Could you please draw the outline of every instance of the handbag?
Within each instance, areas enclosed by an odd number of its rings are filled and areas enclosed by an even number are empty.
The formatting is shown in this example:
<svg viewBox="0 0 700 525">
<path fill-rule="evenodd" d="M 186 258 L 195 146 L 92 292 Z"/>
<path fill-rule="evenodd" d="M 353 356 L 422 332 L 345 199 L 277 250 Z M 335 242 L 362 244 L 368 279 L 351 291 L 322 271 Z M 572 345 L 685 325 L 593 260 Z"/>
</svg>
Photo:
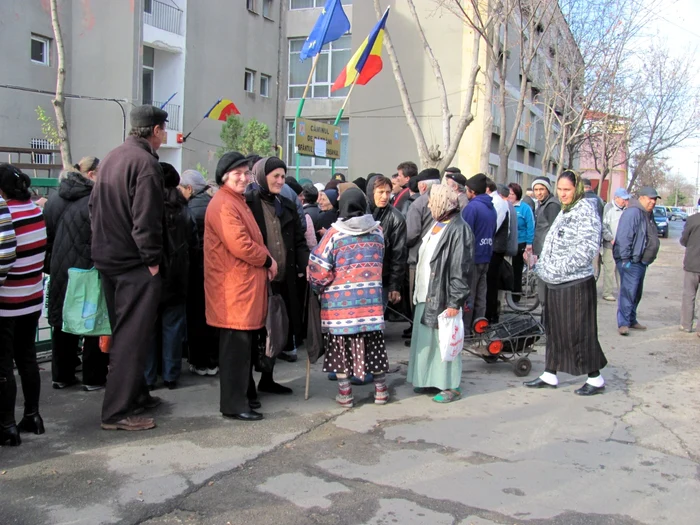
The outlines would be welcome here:
<svg viewBox="0 0 700 525">
<path fill-rule="evenodd" d="M 271 289 L 268 285 L 268 309 L 266 323 L 267 336 L 265 350 L 265 355 L 269 358 L 275 359 L 284 349 L 287 343 L 289 326 L 289 321 L 284 301 L 281 295 L 277 294 L 273 294 Z"/>
<path fill-rule="evenodd" d="M 308 322 L 307 323 L 307 333 L 306 346 L 309 361 L 313 364 L 324 354 L 323 336 L 321 326 L 321 311 L 318 297 L 317 297 L 309 285 L 306 297 Z"/>
<path fill-rule="evenodd" d="M 94 267 L 88 270 L 73 268 L 68 269 L 68 282 L 64 301 L 62 315 L 63 319 L 62 332 L 85 336 L 103 336 L 112 334 L 105 297 L 102 287 L 99 272 Z"/>
</svg>

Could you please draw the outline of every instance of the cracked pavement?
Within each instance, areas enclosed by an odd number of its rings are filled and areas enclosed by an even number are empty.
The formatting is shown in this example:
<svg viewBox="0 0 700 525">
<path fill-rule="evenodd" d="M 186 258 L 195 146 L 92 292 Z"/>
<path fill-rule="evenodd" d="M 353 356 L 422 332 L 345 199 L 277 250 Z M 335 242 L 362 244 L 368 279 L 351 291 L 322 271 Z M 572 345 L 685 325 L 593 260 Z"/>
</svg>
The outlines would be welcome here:
<svg viewBox="0 0 700 525">
<path fill-rule="evenodd" d="M 507 363 L 488 364 L 473 356 L 464 356 L 463 399 L 448 405 L 437 405 L 429 397 L 415 395 L 405 381 L 406 365 L 388 377 L 392 400 L 386 407 L 372 404 L 372 386 L 354 387 L 358 407 L 344 412 L 333 403 L 336 384 L 326 380 L 319 362 L 312 367 L 311 399 L 303 401 L 304 363 L 278 363 L 277 378 L 295 390 L 293 397 L 261 397 L 266 420 L 254 424 L 225 420 L 218 414 L 218 379 L 193 376 L 184 371 L 179 389 L 155 391 L 165 402 L 155 412 L 159 428 L 148 432 L 107 432 L 99 430 L 100 393 L 50 389 L 50 372 L 42 371 L 42 411 L 48 432 L 43 436 L 24 436 L 21 448 L 0 448 L 0 523 L 4 525 L 121 523 L 158 525 L 399 524 L 477 525 L 508 524 L 566 525 L 697 524 L 700 520 L 700 429 L 695 418 L 700 407 L 698 357 L 700 338 L 678 331 L 682 250 L 677 241 L 683 224 L 671 223 L 671 239 L 663 239 L 660 258 L 648 271 L 639 317 L 650 329 L 622 338 L 616 334 L 615 303 L 599 302 L 599 335 L 610 364 L 604 371 L 606 394 L 583 399 L 572 393 L 584 380 L 563 375 L 558 390 L 526 390 Z M 391 324 L 387 335 L 391 362 L 404 363 L 409 355 L 399 335 L 405 324 Z M 543 369 L 543 346 L 532 357 L 532 378 Z"/>
</svg>

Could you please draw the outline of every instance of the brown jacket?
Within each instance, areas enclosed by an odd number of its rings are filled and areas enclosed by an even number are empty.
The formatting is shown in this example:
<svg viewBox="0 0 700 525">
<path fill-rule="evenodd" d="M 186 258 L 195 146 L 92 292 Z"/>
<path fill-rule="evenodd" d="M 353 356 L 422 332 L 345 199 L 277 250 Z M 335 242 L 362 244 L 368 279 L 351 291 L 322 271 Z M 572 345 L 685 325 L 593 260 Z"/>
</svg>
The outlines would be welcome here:
<svg viewBox="0 0 700 525">
<path fill-rule="evenodd" d="M 214 327 L 239 330 L 256 330 L 265 326 L 267 310 L 267 269 L 271 263 L 269 252 L 265 246 L 261 232 L 250 209 L 246 203 L 244 195 L 240 195 L 224 186 L 215 194 L 206 210 L 204 240 L 204 273 L 206 301 L 206 314 L 207 324 Z"/>
</svg>

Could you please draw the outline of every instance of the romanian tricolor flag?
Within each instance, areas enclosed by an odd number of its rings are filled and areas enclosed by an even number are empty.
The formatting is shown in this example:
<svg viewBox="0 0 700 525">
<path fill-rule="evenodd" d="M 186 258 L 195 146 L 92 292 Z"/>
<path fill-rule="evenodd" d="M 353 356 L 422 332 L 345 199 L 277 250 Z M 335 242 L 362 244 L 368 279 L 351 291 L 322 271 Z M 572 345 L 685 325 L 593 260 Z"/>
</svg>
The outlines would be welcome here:
<svg viewBox="0 0 700 525">
<path fill-rule="evenodd" d="M 384 31 L 389 12 L 389 7 L 384 14 L 341 72 L 330 89 L 334 91 L 350 86 L 354 83 L 364 85 L 382 70 L 383 65 L 381 57 L 381 52 L 383 43 Z"/>
<path fill-rule="evenodd" d="M 223 99 L 219 99 L 216 103 L 203 117 L 215 120 L 226 121 L 229 115 L 239 115 L 240 111 L 231 100 Z"/>
</svg>

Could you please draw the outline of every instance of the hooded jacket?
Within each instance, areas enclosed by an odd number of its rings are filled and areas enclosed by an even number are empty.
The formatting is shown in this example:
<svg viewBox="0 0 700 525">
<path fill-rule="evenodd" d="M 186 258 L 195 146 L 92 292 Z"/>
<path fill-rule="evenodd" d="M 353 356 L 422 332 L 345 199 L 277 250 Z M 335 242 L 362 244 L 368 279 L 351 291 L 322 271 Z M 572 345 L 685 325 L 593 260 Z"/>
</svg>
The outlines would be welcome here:
<svg viewBox="0 0 700 525">
<path fill-rule="evenodd" d="M 628 206 L 621 215 L 613 247 L 613 256 L 615 261 L 639 263 L 649 265 L 653 263 L 658 253 L 660 246 L 657 227 L 652 214 L 642 207 L 638 199 L 630 199 Z"/>
<path fill-rule="evenodd" d="M 384 254 L 382 275 L 383 286 L 387 288 L 389 292 L 402 290 L 408 256 L 406 225 L 406 221 L 400 211 L 389 203 L 383 208 L 378 208 L 375 203 L 373 194 L 375 178 L 371 178 L 367 186 L 367 193 L 373 218 L 380 222 L 383 231 L 384 245 Z"/>
<path fill-rule="evenodd" d="M 45 203 L 44 212 L 47 234 L 47 247 L 45 263 L 45 271 L 50 274 L 48 304 L 48 319 L 50 326 L 62 328 L 62 312 L 68 280 L 68 268 L 89 269 L 93 267 L 91 252 L 92 235 L 88 202 L 94 186 L 93 181 L 76 172 L 69 172 L 60 183 L 58 192 Z"/>
<path fill-rule="evenodd" d="M 556 197 L 550 194 L 544 201 L 540 203 L 537 209 L 535 217 L 535 231 L 533 243 L 533 252 L 535 256 L 540 256 L 544 243 L 545 239 L 550 228 L 561 209 L 561 205 Z"/>
<path fill-rule="evenodd" d="M 490 195 L 484 194 L 480 194 L 475 196 L 464 209 L 461 216 L 471 229 L 474 237 L 474 264 L 482 264 L 489 263 L 493 252 L 493 238 L 496 232 L 497 214 Z"/>
</svg>

